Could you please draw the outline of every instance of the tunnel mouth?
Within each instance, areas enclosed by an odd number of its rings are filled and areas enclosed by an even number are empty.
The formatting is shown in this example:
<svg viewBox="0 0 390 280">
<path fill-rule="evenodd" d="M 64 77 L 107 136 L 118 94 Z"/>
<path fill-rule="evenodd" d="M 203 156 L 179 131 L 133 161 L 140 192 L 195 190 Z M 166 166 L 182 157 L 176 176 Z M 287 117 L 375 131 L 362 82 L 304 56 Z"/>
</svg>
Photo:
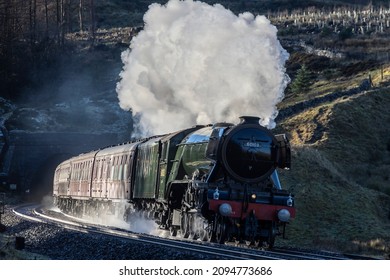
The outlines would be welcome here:
<svg viewBox="0 0 390 280">
<path fill-rule="evenodd" d="M 45 160 L 43 162 L 36 170 L 31 180 L 30 187 L 23 191 L 29 201 L 40 202 L 46 196 L 52 196 L 53 190 L 53 182 L 55 170 L 58 165 L 65 160 L 73 156 L 72 154 L 64 153 L 60 153 L 58 154 L 54 154 L 49 157 Z"/>
</svg>

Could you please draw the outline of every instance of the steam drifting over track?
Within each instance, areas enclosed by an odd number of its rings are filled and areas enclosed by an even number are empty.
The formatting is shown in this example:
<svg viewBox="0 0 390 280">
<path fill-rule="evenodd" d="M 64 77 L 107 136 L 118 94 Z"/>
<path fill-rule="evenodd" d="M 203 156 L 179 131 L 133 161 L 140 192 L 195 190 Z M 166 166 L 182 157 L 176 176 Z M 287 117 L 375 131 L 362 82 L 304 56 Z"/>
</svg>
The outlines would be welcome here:
<svg viewBox="0 0 390 280">
<path fill-rule="evenodd" d="M 284 90 L 290 80 L 285 72 L 284 64 L 289 55 L 281 46 L 277 38 L 277 30 L 266 17 L 253 15 L 247 12 L 237 16 L 219 4 L 213 6 L 197 1 L 183 1 L 171 0 L 165 5 L 153 4 L 144 16 L 145 28 L 132 40 L 130 48 L 122 54 L 124 66 L 117 89 L 121 107 L 126 110 L 132 110 L 133 114 L 141 116 L 140 125 L 138 132 L 142 135 L 160 134 L 197 124 L 212 123 L 223 121 L 234 122 L 242 115 L 256 115 L 261 117 L 261 124 L 270 128 L 274 127 L 274 120 L 277 114 L 276 104 L 284 97 Z"/>
</svg>

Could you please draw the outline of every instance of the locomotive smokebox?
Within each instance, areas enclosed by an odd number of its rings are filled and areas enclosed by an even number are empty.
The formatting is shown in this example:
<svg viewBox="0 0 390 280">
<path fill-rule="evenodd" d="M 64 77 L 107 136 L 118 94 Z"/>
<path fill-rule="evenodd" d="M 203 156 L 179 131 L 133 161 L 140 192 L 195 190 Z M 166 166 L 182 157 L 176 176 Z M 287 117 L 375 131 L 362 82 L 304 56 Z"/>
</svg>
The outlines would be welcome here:
<svg viewBox="0 0 390 280">
<path fill-rule="evenodd" d="M 240 124 L 259 124 L 260 117 L 259 119 L 259 117 L 249 116 L 242 116 L 238 119 L 240 119 Z"/>
<path fill-rule="evenodd" d="M 240 117 L 241 123 L 227 131 L 223 140 L 221 151 L 222 164 L 229 175 L 236 180 L 240 182 L 253 184 L 261 182 L 273 172 L 277 166 L 278 146 L 278 142 L 272 133 L 266 128 L 259 124 L 260 117 L 246 116 Z"/>
</svg>

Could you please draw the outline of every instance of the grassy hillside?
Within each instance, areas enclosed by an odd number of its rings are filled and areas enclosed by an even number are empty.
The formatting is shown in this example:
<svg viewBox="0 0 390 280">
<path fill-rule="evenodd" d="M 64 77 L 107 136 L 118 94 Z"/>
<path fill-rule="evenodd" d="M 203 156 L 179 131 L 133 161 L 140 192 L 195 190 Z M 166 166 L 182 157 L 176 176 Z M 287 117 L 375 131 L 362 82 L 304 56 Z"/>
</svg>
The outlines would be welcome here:
<svg viewBox="0 0 390 280">
<path fill-rule="evenodd" d="M 279 244 L 369 254 L 389 258 L 390 248 L 390 117 L 388 110 L 390 103 L 390 88 L 367 92 L 351 97 L 339 99 L 307 110 L 281 123 L 279 128 L 289 133 L 293 149 L 292 170 L 283 172 L 281 176 L 285 187 L 293 186 L 296 197 L 297 217 L 289 228 L 289 240 L 278 240 Z"/>
</svg>

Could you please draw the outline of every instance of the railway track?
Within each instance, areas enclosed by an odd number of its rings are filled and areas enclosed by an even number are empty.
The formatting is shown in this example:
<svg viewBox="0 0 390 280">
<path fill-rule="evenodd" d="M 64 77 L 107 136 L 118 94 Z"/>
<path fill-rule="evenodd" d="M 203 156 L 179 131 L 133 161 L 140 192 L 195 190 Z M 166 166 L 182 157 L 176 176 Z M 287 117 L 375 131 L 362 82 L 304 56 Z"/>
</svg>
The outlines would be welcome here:
<svg viewBox="0 0 390 280">
<path fill-rule="evenodd" d="M 167 238 L 146 234 L 132 232 L 127 229 L 103 225 L 93 224 L 84 220 L 66 215 L 43 208 L 41 205 L 27 204 L 14 207 L 13 212 L 23 218 L 33 222 L 44 223 L 88 234 L 102 234 L 117 238 L 125 239 L 133 241 L 147 243 L 159 246 L 177 249 L 209 256 L 213 258 L 244 260 L 342 260 L 360 258 L 328 252 L 311 252 L 300 250 L 294 250 L 282 248 L 277 248 L 271 251 L 248 248 L 231 244 L 225 245 L 196 241 L 189 241 L 188 239 L 174 238 Z"/>
</svg>

